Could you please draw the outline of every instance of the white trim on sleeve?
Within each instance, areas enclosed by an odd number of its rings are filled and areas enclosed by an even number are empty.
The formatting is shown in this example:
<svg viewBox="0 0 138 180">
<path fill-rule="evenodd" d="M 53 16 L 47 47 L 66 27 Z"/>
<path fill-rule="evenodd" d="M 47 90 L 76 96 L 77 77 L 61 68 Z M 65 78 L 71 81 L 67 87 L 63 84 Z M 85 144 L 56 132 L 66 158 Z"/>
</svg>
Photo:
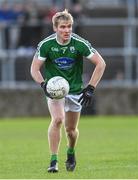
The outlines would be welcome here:
<svg viewBox="0 0 138 180">
<path fill-rule="evenodd" d="M 37 58 L 42 61 L 45 61 L 46 59 L 46 58 L 38 56 Z"/>
<path fill-rule="evenodd" d="M 95 53 L 96 52 L 92 52 L 85 58 L 91 59 L 91 58 Z"/>
</svg>

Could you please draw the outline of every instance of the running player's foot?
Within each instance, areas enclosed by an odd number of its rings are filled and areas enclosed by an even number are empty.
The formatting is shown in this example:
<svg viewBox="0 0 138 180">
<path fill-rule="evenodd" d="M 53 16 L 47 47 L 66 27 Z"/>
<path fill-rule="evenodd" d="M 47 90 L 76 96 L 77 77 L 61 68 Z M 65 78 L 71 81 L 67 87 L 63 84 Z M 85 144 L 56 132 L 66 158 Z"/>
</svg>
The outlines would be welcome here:
<svg viewBox="0 0 138 180">
<path fill-rule="evenodd" d="M 51 161 L 49 168 L 46 170 L 50 173 L 54 173 L 58 172 L 58 165 L 57 160 L 52 160 L 54 161 Z"/>
<path fill-rule="evenodd" d="M 66 168 L 67 171 L 74 171 L 74 170 L 76 166 L 76 161 L 75 154 L 67 154 Z"/>
</svg>

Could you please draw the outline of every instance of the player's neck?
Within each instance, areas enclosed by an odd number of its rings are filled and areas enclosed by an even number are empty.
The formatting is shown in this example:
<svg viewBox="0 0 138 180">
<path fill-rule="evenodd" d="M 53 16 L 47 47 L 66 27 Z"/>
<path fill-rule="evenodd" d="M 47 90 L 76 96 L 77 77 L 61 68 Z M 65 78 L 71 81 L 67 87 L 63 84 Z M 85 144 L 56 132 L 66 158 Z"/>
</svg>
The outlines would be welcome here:
<svg viewBox="0 0 138 180">
<path fill-rule="evenodd" d="M 69 44 L 69 43 L 71 39 L 70 37 L 68 40 L 64 40 L 60 38 L 57 36 L 56 39 L 57 43 L 61 45 L 65 45 Z"/>
</svg>

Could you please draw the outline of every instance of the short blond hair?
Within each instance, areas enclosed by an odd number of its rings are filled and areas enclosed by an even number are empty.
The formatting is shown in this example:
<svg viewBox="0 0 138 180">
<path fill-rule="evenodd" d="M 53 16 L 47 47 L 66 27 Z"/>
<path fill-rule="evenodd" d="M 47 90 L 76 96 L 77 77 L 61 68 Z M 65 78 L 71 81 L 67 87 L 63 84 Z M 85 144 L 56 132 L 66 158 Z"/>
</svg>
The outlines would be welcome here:
<svg viewBox="0 0 138 180">
<path fill-rule="evenodd" d="M 69 13 L 67 9 L 65 9 L 65 10 L 61 12 L 57 12 L 52 18 L 52 22 L 54 27 L 57 27 L 59 23 L 59 21 L 63 20 L 66 21 L 71 21 L 72 25 L 73 23 L 73 18 L 71 14 Z"/>
</svg>

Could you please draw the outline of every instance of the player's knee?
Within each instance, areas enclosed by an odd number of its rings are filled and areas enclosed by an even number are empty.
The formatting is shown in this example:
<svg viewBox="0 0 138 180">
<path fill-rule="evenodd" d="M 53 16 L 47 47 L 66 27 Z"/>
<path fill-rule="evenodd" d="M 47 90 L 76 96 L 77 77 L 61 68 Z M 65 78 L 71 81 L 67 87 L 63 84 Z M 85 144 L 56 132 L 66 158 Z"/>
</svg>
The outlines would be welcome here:
<svg viewBox="0 0 138 180">
<path fill-rule="evenodd" d="M 58 116 L 53 119 L 53 124 L 56 126 L 60 126 L 64 120 L 64 116 Z"/>
<path fill-rule="evenodd" d="M 75 137 L 73 136 L 75 135 L 77 130 L 75 129 L 77 128 L 66 128 L 66 130 L 67 136 L 71 137 Z"/>
</svg>

